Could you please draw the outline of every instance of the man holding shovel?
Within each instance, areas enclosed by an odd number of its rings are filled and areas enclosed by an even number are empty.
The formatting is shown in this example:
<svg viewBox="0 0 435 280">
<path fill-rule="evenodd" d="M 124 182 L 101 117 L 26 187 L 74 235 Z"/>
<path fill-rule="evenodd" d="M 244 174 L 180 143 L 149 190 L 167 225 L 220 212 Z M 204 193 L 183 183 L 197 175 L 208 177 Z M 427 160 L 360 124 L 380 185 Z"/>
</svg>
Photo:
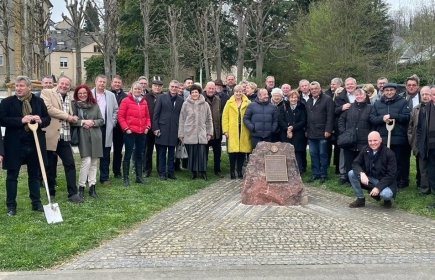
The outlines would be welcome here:
<svg viewBox="0 0 435 280">
<path fill-rule="evenodd" d="M 3 165 L 3 169 L 7 170 L 6 185 L 6 197 L 7 215 L 12 216 L 16 215 L 17 201 L 16 203 L 18 176 L 20 171 L 21 165 L 27 164 L 28 184 L 32 206 L 32 210 L 36 211 L 45 212 L 40 199 L 39 164 L 37 149 L 32 131 L 28 128 L 28 123 L 35 122 L 39 124 L 37 132 L 40 148 L 45 164 L 47 161 L 45 138 L 44 134 L 41 129 L 48 126 L 51 120 L 46 107 L 42 99 L 36 96 L 31 93 L 31 83 L 29 78 L 25 76 L 18 76 L 15 80 L 15 95 L 5 98 L 0 105 L 0 122 L 6 129 L 4 141 L 4 154 L 0 144 L 0 155 L 4 155 Z"/>
</svg>

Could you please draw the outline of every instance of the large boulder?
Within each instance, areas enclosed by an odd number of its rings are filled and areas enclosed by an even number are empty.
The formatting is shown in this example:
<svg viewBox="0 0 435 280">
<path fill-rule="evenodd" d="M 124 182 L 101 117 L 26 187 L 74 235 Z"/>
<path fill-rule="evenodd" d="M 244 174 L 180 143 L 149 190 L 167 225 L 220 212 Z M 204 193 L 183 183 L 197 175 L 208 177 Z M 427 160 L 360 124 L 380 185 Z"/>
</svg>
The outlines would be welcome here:
<svg viewBox="0 0 435 280">
<path fill-rule="evenodd" d="M 241 200 L 243 204 L 252 205 L 272 205 L 276 206 L 293 205 L 304 205 L 308 204 L 308 199 L 304 185 L 300 176 L 295 157 L 294 148 L 291 144 L 278 142 L 279 143 L 259 142 L 249 158 L 242 185 Z M 265 158 L 268 155 L 284 155 L 286 160 L 286 165 L 279 168 L 286 168 L 288 180 L 276 182 L 266 181 Z M 278 172 L 278 175 L 285 175 L 285 169 L 284 172 Z"/>
</svg>

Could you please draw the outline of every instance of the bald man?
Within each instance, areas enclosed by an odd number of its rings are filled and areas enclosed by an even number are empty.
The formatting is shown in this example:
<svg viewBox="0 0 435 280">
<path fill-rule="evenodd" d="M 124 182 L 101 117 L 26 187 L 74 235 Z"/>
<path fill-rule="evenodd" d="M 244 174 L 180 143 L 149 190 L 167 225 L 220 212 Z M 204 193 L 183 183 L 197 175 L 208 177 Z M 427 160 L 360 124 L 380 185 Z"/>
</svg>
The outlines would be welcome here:
<svg viewBox="0 0 435 280">
<path fill-rule="evenodd" d="M 371 197 L 377 201 L 384 200 L 383 206 L 386 208 L 391 208 L 391 199 L 397 194 L 397 188 L 396 173 L 397 169 L 396 160 L 394 152 L 382 144 L 382 139 L 379 133 L 373 130 L 368 136 L 368 145 L 363 148 L 353 163 L 352 170 L 348 172 L 349 179 L 357 199 L 349 205 L 350 208 L 365 207 L 365 199 L 362 188 L 367 189 Z"/>
</svg>

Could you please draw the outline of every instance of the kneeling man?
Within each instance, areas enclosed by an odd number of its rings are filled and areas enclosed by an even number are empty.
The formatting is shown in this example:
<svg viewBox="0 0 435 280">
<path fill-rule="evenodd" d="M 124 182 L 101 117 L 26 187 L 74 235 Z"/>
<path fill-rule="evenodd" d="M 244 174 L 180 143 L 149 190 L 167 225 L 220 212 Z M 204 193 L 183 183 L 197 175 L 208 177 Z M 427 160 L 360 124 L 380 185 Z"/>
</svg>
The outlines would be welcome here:
<svg viewBox="0 0 435 280">
<path fill-rule="evenodd" d="M 397 191 L 396 172 L 397 168 L 395 154 L 388 148 L 382 144 L 382 139 L 379 133 L 373 130 L 368 136 L 368 145 L 363 148 L 353 163 L 352 169 L 348 174 L 351 185 L 357 198 L 354 202 L 350 203 L 349 207 L 353 208 L 365 206 L 365 199 L 362 188 L 367 189 L 371 197 L 378 201 L 382 199 L 385 201 L 383 205 L 386 209 L 391 207 L 391 199 L 396 196 Z"/>
</svg>

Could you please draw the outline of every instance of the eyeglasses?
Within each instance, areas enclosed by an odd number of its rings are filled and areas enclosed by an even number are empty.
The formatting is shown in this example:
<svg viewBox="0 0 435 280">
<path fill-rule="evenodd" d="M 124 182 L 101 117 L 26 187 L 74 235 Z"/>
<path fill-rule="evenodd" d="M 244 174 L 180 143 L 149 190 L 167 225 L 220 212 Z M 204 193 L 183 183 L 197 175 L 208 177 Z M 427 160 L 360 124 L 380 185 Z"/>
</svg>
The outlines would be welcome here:
<svg viewBox="0 0 435 280">
<path fill-rule="evenodd" d="M 416 87 L 419 85 L 415 84 L 410 84 L 406 85 L 406 87 Z"/>
</svg>

